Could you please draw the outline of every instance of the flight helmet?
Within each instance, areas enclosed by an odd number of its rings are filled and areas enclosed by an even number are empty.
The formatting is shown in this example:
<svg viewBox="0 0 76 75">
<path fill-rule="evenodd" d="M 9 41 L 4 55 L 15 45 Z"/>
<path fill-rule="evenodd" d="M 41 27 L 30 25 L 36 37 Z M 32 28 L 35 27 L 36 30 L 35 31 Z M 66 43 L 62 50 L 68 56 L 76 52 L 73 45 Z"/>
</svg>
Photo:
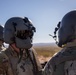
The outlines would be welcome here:
<svg viewBox="0 0 76 75">
<path fill-rule="evenodd" d="M 64 46 L 62 45 L 69 43 L 67 42 L 72 42 L 75 38 L 76 40 L 76 10 L 72 10 L 74 11 L 71 11 L 64 15 L 64 16 L 60 22 L 58 23 L 56 29 L 55 27 L 54 35 L 56 35 L 52 37 L 55 38 L 55 41 L 57 37 L 56 34 L 57 30 L 58 32 L 58 41 L 56 41 L 57 45 L 60 47 Z"/>
<path fill-rule="evenodd" d="M 8 19 L 6 23 L 5 22 L 4 33 L 4 41 L 9 44 L 16 43 L 16 45 L 18 48 L 27 49 L 31 48 L 32 46 L 32 39 L 35 31 L 35 27 L 33 25 L 27 17 L 21 18 L 23 17 L 13 17 L 9 19 Z"/>
</svg>

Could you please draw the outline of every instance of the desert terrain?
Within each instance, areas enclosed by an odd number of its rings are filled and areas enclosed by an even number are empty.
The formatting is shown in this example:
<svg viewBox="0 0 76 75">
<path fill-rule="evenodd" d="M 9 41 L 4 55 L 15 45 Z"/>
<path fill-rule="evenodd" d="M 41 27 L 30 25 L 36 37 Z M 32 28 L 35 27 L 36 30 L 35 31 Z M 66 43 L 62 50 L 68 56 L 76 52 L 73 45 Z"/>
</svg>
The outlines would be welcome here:
<svg viewBox="0 0 76 75">
<path fill-rule="evenodd" d="M 33 48 L 36 50 L 38 57 L 38 58 L 41 64 L 42 63 L 49 61 L 49 58 L 50 60 L 52 56 L 59 51 L 60 51 L 61 47 L 60 49 L 55 43 L 36 43 L 38 44 L 34 44 Z"/>
</svg>

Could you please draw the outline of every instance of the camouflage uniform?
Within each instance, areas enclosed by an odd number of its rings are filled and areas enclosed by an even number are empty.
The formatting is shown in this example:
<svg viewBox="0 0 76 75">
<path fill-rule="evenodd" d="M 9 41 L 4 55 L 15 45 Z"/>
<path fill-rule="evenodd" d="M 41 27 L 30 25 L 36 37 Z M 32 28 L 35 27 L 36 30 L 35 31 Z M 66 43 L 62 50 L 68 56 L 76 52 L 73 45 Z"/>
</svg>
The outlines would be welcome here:
<svg viewBox="0 0 76 75">
<path fill-rule="evenodd" d="M 33 65 L 29 57 L 27 57 L 26 53 L 24 53 L 21 60 L 20 61 L 19 63 L 19 58 L 17 53 L 10 47 L 6 50 L 5 51 L 1 51 L 0 56 L 0 65 L 1 63 L 0 68 L 1 68 L 0 71 L 0 75 L 34 75 L 33 70 L 36 70 L 34 69 L 33 69 Z M 29 51 L 33 61 L 35 60 L 37 64 L 38 70 L 42 69 L 41 68 L 41 64 L 40 66 L 38 59 L 36 57 L 36 54 L 34 50 L 32 49 L 29 50 Z M 35 59 L 32 58 L 34 58 L 35 56 Z M 33 56 L 33 54 L 34 54 L 34 55 Z M 2 66 L 1 67 L 1 65 L 2 65 Z M 3 66 L 4 66 L 4 67 L 3 68 Z"/>
<path fill-rule="evenodd" d="M 12 49 L 10 54 L 10 51 L 11 47 L 10 49 L 1 50 L 0 53 L 0 75 L 14 75 L 13 72 L 11 63 L 10 59 L 11 58 L 11 60 L 14 59 L 9 56 L 11 56 L 12 51 Z M 12 61 L 14 62 L 16 62 L 14 60 Z M 9 51 L 8 52 L 8 50 L 9 50 Z M 14 64 L 13 63 L 13 65 L 14 65 Z"/>
<path fill-rule="evenodd" d="M 48 63 L 46 65 L 43 71 L 43 75 L 76 75 L 76 42 L 70 42 L 72 43 L 67 43 L 67 44 L 62 50 L 52 57 L 52 59 L 50 59 Z"/>
<path fill-rule="evenodd" d="M 1 51 L 0 54 L 0 75 L 11 75 L 9 74 L 13 75 L 12 72 L 11 67 L 10 69 L 10 65 L 8 59 L 8 58 L 5 53 Z"/>
<path fill-rule="evenodd" d="M 27 17 L 21 18 L 23 17 L 13 17 L 8 20 L 7 21 L 5 24 L 4 29 L 4 39 L 5 43 L 9 44 L 10 48 L 8 48 L 8 49 L 4 51 L 7 56 L 8 56 L 9 60 L 9 62 L 8 62 L 10 65 L 11 71 L 13 75 L 34 75 L 38 74 L 41 68 L 41 65 L 39 63 L 38 58 L 35 57 L 37 57 L 35 52 L 32 48 L 32 40 L 35 30 L 35 28 L 31 22 Z M 11 75 L 11 73 L 9 74 Z"/>
<path fill-rule="evenodd" d="M 37 75 L 38 71 L 37 73 L 37 70 L 40 71 L 41 69 L 41 65 L 39 63 L 38 59 L 34 50 L 32 52 L 31 48 L 29 51 L 30 55 L 28 56 L 25 52 L 23 55 L 23 58 L 21 60 L 18 64 L 17 67 L 17 71 L 18 75 L 34 75 L 34 73 Z M 26 56 L 24 55 L 26 54 Z M 36 72 L 34 72 L 35 70 Z M 36 68 L 37 66 L 37 69 Z"/>
</svg>

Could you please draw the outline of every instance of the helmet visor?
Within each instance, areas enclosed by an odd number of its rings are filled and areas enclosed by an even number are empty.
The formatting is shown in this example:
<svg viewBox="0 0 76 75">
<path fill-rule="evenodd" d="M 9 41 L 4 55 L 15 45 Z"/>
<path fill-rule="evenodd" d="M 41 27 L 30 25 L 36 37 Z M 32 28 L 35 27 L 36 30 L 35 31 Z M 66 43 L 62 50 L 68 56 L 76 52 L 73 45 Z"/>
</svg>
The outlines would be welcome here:
<svg viewBox="0 0 76 75">
<path fill-rule="evenodd" d="M 21 39 L 27 39 L 30 35 L 31 31 L 27 30 L 18 30 L 16 33 L 16 37 L 20 38 Z"/>
</svg>

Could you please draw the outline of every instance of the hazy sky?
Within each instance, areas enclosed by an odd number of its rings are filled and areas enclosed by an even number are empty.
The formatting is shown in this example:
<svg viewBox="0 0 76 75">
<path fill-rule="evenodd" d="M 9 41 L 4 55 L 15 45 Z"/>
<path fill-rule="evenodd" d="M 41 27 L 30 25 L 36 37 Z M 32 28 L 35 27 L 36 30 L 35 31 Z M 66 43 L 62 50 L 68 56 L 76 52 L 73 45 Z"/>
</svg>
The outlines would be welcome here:
<svg viewBox="0 0 76 75">
<path fill-rule="evenodd" d="M 31 19 L 33 23 L 33 24 L 36 28 L 36 32 L 34 36 L 33 42 L 35 43 L 39 43 L 43 42 L 42 43 L 48 42 L 52 43 L 50 42 L 54 42 L 53 38 L 49 36 L 49 34 L 53 34 L 54 30 L 54 29 L 59 21 L 60 21 L 65 14 L 66 13 L 72 10 L 76 9 L 76 0 L 0 0 L 0 24 L 2 25 L 6 24 L 5 23 L 9 18 L 17 16 L 22 17 L 27 17 Z"/>
</svg>

